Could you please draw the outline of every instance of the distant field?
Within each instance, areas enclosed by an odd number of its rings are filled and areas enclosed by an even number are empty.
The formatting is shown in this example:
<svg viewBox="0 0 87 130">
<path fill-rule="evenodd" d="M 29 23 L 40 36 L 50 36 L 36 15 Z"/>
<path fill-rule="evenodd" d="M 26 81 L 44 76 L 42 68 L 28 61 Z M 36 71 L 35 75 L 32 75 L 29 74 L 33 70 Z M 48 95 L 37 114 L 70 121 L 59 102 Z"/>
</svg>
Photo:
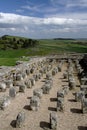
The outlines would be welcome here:
<svg viewBox="0 0 87 130">
<path fill-rule="evenodd" d="M 15 62 L 22 56 L 42 56 L 46 55 L 55 54 L 62 53 L 62 54 L 66 52 L 66 53 L 69 52 L 85 53 L 87 53 L 87 43 L 84 43 L 84 40 L 83 42 L 81 41 L 82 43 L 77 42 L 74 40 L 38 40 L 39 42 L 37 46 L 28 48 L 25 49 L 25 48 L 9 50 L 10 49 L 6 50 L 0 50 L 0 65 L 6 65 L 10 66 L 15 65 Z M 17 39 L 19 38 L 17 37 L 16 37 Z M 85 42 L 87 42 L 86 40 Z M 10 36 L 9 37 L 10 39 Z"/>
</svg>

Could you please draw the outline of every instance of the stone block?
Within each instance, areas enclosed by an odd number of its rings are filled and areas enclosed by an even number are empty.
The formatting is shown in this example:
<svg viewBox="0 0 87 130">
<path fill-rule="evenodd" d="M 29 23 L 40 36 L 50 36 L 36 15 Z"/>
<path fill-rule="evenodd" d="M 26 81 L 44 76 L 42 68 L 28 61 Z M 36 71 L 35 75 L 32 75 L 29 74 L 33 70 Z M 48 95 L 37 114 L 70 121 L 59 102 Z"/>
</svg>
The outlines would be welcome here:
<svg viewBox="0 0 87 130">
<path fill-rule="evenodd" d="M 22 84 L 19 86 L 19 92 L 25 92 L 25 90 L 26 86 Z"/>
<path fill-rule="evenodd" d="M 87 93 L 87 85 L 81 85 L 80 88 L 80 90 L 84 92 L 86 95 Z"/>
<path fill-rule="evenodd" d="M 24 71 L 22 74 L 22 78 L 24 79 L 27 78 L 27 75 Z"/>
<path fill-rule="evenodd" d="M 64 98 L 65 94 L 64 96 L 64 90 L 61 90 L 57 92 L 57 98 L 62 97 L 60 98 Z"/>
<path fill-rule="evenodd" d="M 81 103 L 82 107 L 82 112 L 83 114 L 87 113 L 87 99 L 85 98 L 83 98 Z"/>
<path fill-rule="evenodd" d="M 14 87 L 11 87 L 9 90 L 9 96 L 13 98 L 17 97 L 16 96 L 16 91 Z"/>
<path fill-rule="evenodd" d="M 43 94 L 49 94 L 51 87 L 52 86 L 48 83 L 46 84 L 45 84 L 42 86 Z"/>
<path fill-rule="evenodd" d="M 68 74 L 69 73 L 65 72 L 63 74 L 64 79 L 68 79 Z"/>
<path fill-rule="evenodd" d="M 33 90 L 33 95 L 38 97 L 41 98 L 43 94 L 43 93 L 42 89 L 38 88 L 38 89 Z"/>
<path fill-rule="evenodd" d="M 22 74 L 17 74 L 16 76 L 16 80 L 19 81 L 23 80 Z"/>
<path fill-rule="evenodd" d="M 64 98 L 60 97 L 58 97 L 57 102 L 57 111 L 62 111 L 63 113 L 64 109 Z"/>
<path fill-rule="evenodd" d="M 6 107 L 10 105 L 10 97 L 8 96 L 4 96 L 0 98 L 0 109 L 4 110 Z"/>
<path fill-rule="evenodd" d="M 19 112 L 16 118 L 16 128 L 20 128 L 24 126 L 23 125 L 25 120 L 25 113 L 23 112 Z"/>
<path fill-rule="evenodd" d="M 75 89 L 76 85 L 76 83 L 74 79 L 73 78 L 69 80 L 69 86 L 70 90 Z"/>
<path fill-rule="evenodd" d="M 48 80 L 52 79 L 52 74 L 51 73 L 47 73 L 46 76 L 47 81 Z"/>
<path fill-rule="evenodd" d="M 35 73 L 34 72 L 34 68 L 31 68 L 30 71 L 31 74 Z"/>
<path fill-rule="evenodd" d="M 5 83 L 4 82 L 0 82 L 0 90 L 3 92 L 5 92 L 7 87 Z"/>
<path fill-rule="evenodd" d="M 13 87 L 13 83 L 12 80 L 7 80 L 5 81 L 7 88 Z"/>
<path fill-rule="evenodd" d="M 58 71 L 61 72 L 62 70 L 61 65 L 58 65 Z"/>
<path fill-rule="evenodd" d="M 39 110 L 40 105 L 40 101 L 39 97 L 35 96 L 33 96 L 30 100 L 30 106 L 31 110 L 35 111 Z"/>
<path fill-rule="evenodd" d="M 35 84 L 35 80 L 36 79 L 32 78 L 29 80 L 31 81 L 31 85 L 34 86 Z"/>
<path fill-rule="evenodd" d="M 52 70 L 52 76 L 55 76 L 56 75 L 56 71 L 54 70 Z"/>
<path fill-rule="evenodd" d="M 78 91 L 80 92 L 76 92 L 75 95 L 75 100 L 78 102 L 82 101 L 82 98 L 85 97 L 84 91 Z"/>
<path fill-rule="evenodd" d="M 26 87 L 28 88 L 32 88 L 31 80 L 26 80 L 25 83 Z"/>
<path fill-rule="evenodd" d="M 57 114 L 53 112 L 51 113 L 50 114 L 50 128 L 53 130 L 57 130 Z"/>
<path fill-rule="evenodd" d="M 45 84 L 50 84 L 51 89 L 53 85 L 53 80 L 51 79 L 49 80 L 45 80 Z"/>
<path fill-rule="evenodd" d="M 26 73 L 28 77 L 30 74 L 30 70 L 28 69 L 26 69 Z"/>
<path fill-rule="evenodd" d="M 39 74 L 37 74 L 33 75 L 33 76 L 36 82 L 37 81 L 39 80 Z"/>
<path fill-rule="evenodd" d="M 69 91 L 69 86 L 65 86 L 63 87 L 64 95 L 67 95 Z"/>
<path fill-rule="evenodd" d="M 87 85 L 87 78 L 81 78 L 81 85 Z"/>
</svg>

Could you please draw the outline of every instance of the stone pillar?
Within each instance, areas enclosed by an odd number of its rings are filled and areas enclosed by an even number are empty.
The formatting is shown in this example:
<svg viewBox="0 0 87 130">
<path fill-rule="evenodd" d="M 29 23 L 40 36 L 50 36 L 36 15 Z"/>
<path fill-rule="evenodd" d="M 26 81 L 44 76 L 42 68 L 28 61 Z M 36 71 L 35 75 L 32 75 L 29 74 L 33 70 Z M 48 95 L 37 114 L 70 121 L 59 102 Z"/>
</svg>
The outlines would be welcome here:
<svg viewBox="0 0 87 130">
<path fill-rule="evenodd" d="M 50 114 L 50 128 L 53 130 L 57 130 L 57 114 L 53 112 L 51 113 Z"/>
<path fill-rule="evenodd" d="M 35 96 L 33 96 L 30 101 L 30 106 L 31 110 L 36 111 L 39 109 L 40 105 L 40 101 L 39 97 Z"/>
<path fill-rule="evenodd" d="M 23 112 L 19 112 L 16 118 L 16 128 L 21 128 L 23 126 L 25 119 L 25 113 Z"/>
</svg>

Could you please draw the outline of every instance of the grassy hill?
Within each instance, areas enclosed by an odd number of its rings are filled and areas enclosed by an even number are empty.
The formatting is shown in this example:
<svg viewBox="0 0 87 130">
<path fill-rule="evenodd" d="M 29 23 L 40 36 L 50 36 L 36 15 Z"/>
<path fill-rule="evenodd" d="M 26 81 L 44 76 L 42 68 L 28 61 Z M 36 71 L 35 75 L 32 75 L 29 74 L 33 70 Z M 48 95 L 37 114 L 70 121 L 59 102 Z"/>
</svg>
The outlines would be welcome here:
<svg viewBox="0 0 87 130">
<path fill-rule="evenodd" d="M 35 40 L 22 37 L 12 36 L 4 35 L 6 36 L 1 37 L 0 40 L 0 65 L 15 65 L 15 62 L 20 59 L 21 56 L 39 56 L 37 55 L 42 56 L 46 55 L 55 54 L 62 53 L 62 54 L 66 52 L 66 53 L 69 52 L 86 53 L 87 53 L 87 41 L 85 40 L 66 39 L 51 39 Z"/>
<path fill-rule="evenodd" d="M 37 40 L 35 40 L 28 38 L 30 39 L 22 37 L 12 36 L 5 35 L 1 37 L 0 40 L 0 50 L 6 50 L 13 49 L 17 49 L 24 48 L 33 47 L 37 44 Z"/>
</svg>

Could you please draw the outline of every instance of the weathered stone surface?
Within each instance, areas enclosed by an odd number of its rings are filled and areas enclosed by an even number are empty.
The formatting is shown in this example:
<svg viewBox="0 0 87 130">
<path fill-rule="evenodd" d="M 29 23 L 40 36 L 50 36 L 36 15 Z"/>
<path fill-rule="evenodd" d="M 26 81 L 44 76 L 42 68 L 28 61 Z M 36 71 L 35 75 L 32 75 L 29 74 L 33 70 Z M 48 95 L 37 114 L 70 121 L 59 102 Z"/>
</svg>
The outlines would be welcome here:
<svg viewBox="0 0 87 130">
<path fill-rule="evenodd" d="M 36 111 L 39 109 L 40 105 L 40 101 L 39 97 L 35 96 L 33 96 L 30 101 L 30 106 L 31 110 Z"/>
<path fill-rule="evenodd" d="M 52 69 L 52 65 L 50 63 L 47 67 L 47 71 L 50 71 Z"/>
<path fill-rule="evenodd" d="M 57 111 L 62 111 L 63 113 L 64 109 L 64 98 L 60 97 L 58 97 L 57 102 Z"/>
<path fill-rule="evenodd" d="M 42 89 L 38 88 L 38 89 L 33 90 L 33 95 L 38 97 L 41 98 L 43 94 L 43 93 Z"/>
<path fill-rule="evenodd" d="M 51 113 L 50 114 L 50 128 L 54 130 L 57 130 L 57 114 L 53 112 Z"/>
<path fill-rule="evenodd" d="M 16 77 L 17 82 L 18 81 L 23 80 L 22 74 L 17 74 Z"/>
<path fill-rule="evenodd" d="M 47 81 L 48 80 L 52 79 L 52 74 L 51 73 L 47 73 L 46 76 Z"/>
<path fill-rule="evenodd" d="M 53 76 L 57 74 L 58 72 L 58 68 L 56 67 L 52 70 L 52 74 Z"/>
<path fill-rule="evenodd" d="M 63 74 L 64 79 L 68 79 L 68 74 L 69 73 L 65 72 Z"/>
<path fill-rule="evenodd" d="M 83 77 L 85 78 L 81 78 L 81 85 L 87 85 L 87 78 Z"/>
<path fill-rule="evenodd" d="M 84 92 L 86 95 L 87 93 L 87 85 L 81 85 L 80 88 L 80 90 Z"/>
<path fill-rule="evenodd" d="M 79 61 L 81 62 L 79 62 L 82 67 L 87 74 L 87 54 L 83 55 L 85 56 Z"/>
<path fill-rule="evenodd" d="M 57 98 L 62 97 L 60 98 L 64 98 L 65 94 L 64 96 L 64 90 L 61 90 L 57 92 Z"/>
<path fill-rule="evenodd" d="M 44 74 L 48 73 L 47 72 L 47 67 L 44 67 L 43 70 Z"/>
<path fill-rule="evenodd" d="M 4 82 L 0 82 L 0 90 L 4 92 L 5 90 L 6 92 L 6 88 L 7 88 L 5 83 Z"/>
<path fill-rule="evenodd" d="M 8 106 L 10 105 L 10 97 L 8 96 L 3 96 L 5 97 L 1 97 L 0 100 L 0 109 L 4 109 L 3 110 Z"/>
<path fill-rule="evenodd" d="M 64 95 L 67 95 L 69 91 L 69 86 L 65 86 L 63 87 Z"/>
<path fill-rule="evenodd" d="M 37 74 L 33 75 L 33 76 L 36 82 L 37 81 L 39 80 L 39 74 Z"/>
<path fill-rule="evenodd" d="M 39 73 L 39 79 L 41 79 L 42 75 L 43 77 L 42 73 Z"/>
<path fill-rule="evenodd" d="M 75 78 L 71 78 L 69 81 L 69 86 L 70 90 L 75 89 L 76 85 L 76 83 L 74 79 Z"/>
<path fill-rule="evenodd" d="M 76 92 L 75 95 L 75 99 L 77 102 L 82 101 L 82 98 L 85 97 L 84 91 L 78 91 L 80 92 Z"/>
<path fill-rule="evenodd" d="M 13 98 L 16 96 L 16 91 L 14 87 L 11 87 L 9 90 L 9 96 Z"/>
<path fill-rule="evenodd" d="M 30 71 L 31 74 L 34 73 L 34 68 L 31 68 Z"/>
<path fill-rule="evenodd" d="M 25 90 L 26 86 L 22 84 L 20 85 L 19 86 L 19 92 L 25 92 Z"/>
<path fill-rule="evenodd" d="M 30 70 L 28 69 L 26 69 L 26 74 L 29 75 L 30 75 Z"/>
<path fill-rule="evenodd" d="M 20 81 L 14 81 L 13 84 L 15 86 L 25 85 L 24 80 Z"/>
<path fill-rule="evenodd" d="M 31 80 L 26 80 L 25 83 L 26 87 L 28 88 L 32 88 Z"/>
<path fill-rule="evenodd" d="M 34 86 L 35 84 L 35 80 L 36 79 L 32 78 L 29 80 L 31 81 L 31 85 Z"/>
<path fill-rule="evenodd" d="M 24 71 L 22 74 L 22 78 L 24 79 L 27 78 L 27 75 Z"/>
<path fill-rule="evenodd" d="M 60 73 L 62 69 L 62 65 L 60 63 L 58 66 L 58 70 Z"/>
<path fill-rule="evenodd" d="M 83 97 L 81 104 L 82 102 L 81 106 L 82 104 L 82 111 L 83 113 L 87 113 L 87 99 Z"/>
<path fill-rule="evenodd" d="M 42 86 L 43 94 L 49 94 L 51 87 L 52 86 L 48 83 L 47 83 Z"/>
<path fill-rule="evenodd" d="M 9 88 L 13 86 L 13 84 L 12 80 L 7 80 L 5 81 L 7 88 Z"/>
<path fill-rule="evenodd" d="M 45 80 L 45 84 L 50 84 L 51 89 L 53 85 L 53 79 L 49 79 L 51 80 Z"/>
<path fill-rule="evenodd" d="M 42 68 L 41 70 L 40 68 L 39 72 L 41 75 L 42 77 L 44 73 Z"/>
<path fill-rule="evenodd" d="M 21 128 L 23 126 L 25 119 L 25 113 L 23 112 L 19 112 L 16 118 L 16 128 Z"/>
</svg>

